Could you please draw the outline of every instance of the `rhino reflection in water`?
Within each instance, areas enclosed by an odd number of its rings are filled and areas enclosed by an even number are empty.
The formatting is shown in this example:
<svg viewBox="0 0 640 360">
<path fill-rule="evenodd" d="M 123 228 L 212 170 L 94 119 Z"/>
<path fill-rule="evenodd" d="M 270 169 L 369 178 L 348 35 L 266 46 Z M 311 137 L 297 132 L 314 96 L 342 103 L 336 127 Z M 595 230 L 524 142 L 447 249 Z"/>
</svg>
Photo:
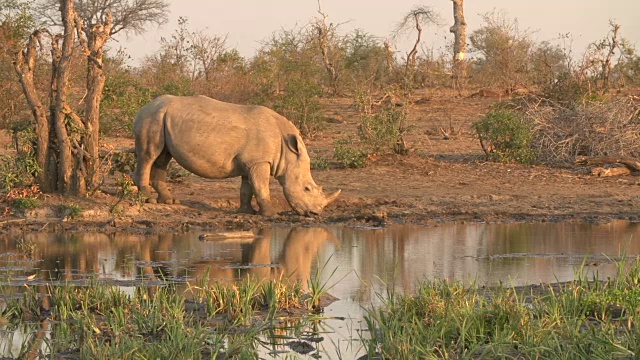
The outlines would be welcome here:
<svg viewBox="0 0 640 360">
<path fill-rule="evenodd" d="M 134 122 L 135 143 L 137 163 L 134 173 L 134 180 L 140 191 L 152 202 L 171 204 L 179 202 L 169 190 L 166 181 L 167 166 L 172 158 L 188 171 L 205 178 L 218 179 L 241 176 L 240 201 L 239 213 L 256 213 L 251 204 L 254 196 L 258 205 L 260 214 L 269 216 L 277 213 L 270 200 L 269 181 L 271 176 L 275 177 L 283 187 L 285 197 L 292 209 L 302 216 L 318 214 L 339 195 L 340 190 L 329 196 L 313 180 L 310 170 L 310 158 L 297 128 L 288 120 L 274 111 L 261 106 L 240 105 L 222 102 L 203 96 L 184 97 L 164 95 L 153 100 L 141 109 Z M 157 199 L 150 198 L 152 186 L 158 194 Z"/>
<path fill-rule="evenodd" d="M 337 245 L 338 239 L 332 232 L 324 228 L 292 228 L 287 235 L 280 253 L 274 260 L 271 256 L 271 251 L 273 240 L 270 229 L 263 229 L 258 232 L 258 236 L 250 243 L 243 247 L 242 258 L 250 265 L 245 275 L 258 279 L 278 279 L 282 277 L 292 282 L 299 281 L 304 289 L 308 289 L 308 283 L 311 277 L 311 268 L 321 248 L 329 242 Z M 212 281 L 217 281 L 226 279 L 231 280 L 237 278 L 239 272 L 238 268 L 234 268 L 233 264 L 229 262 L 213 261 L 194 263 L 195 272 L 191 274 L 192 278 L 199 279 L 207 273 Z M 234 241 L 228 240 L 227 243 Z M 277 266 L 268 266 L 272 264 Z"/>
<path fill-rule="evenodd" d="M 300 281 L 304 289 L 308 289 L 308 284 L 311 277 L 311 268 L 313 263 L 316 259 L 319 251 L 328 241 L 338 244 L 338 239 L 328 230 L 324 228 L 305 228 L 301 227 L 291 229 L 286 239 L 283 247 L 283 251 L 279 260 L 280 267 L 277 272 L 281 273 L 292 282 Z M 252 264 L 259 264 L 264 262 L 258 261 L 257 256 L 262 256 L 265 260 L 269 261 L 268 257 L 270 248 L 254 248 L 254 254 L 256 255 L 252 260 Z M 259 254 L 255 250 L 260 250 Z M 276 277 L 281 274 L 275 274 Z"/>
</svg>

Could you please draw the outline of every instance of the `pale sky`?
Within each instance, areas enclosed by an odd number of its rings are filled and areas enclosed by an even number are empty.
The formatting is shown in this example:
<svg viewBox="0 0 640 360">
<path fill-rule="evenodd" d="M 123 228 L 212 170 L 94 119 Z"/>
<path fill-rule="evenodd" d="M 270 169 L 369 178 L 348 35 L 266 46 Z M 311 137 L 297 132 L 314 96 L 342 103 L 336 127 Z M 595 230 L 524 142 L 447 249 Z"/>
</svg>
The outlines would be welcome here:
<svg viewBox="0 0 640 360">
<path fill-rule="evenodd" d="M 177 27 L 177 20 L 180 16 L 188 18 L 190 30 L 203 30 L 212 35 L 228 35 L 228 46 L 239 50 L 242 55 L 248 58 L 261 46 L 260 42 L 276 31 L 305 25 L 317 15 L 318 0 L 171 0 L 170 21 L 160 28 L 153 26 L 144 35 L 127 37 L 120 35 L 109 45 L 114 48 L 121 46 L 136 60 L 153 53 L 159 48 L 159 41 L 162 36 L 168 37 Z M 640 51 L 640 0 L 466 0 L 464 4 L 469 33 L 482 25 L 480 15 L 495 10 L 503 11 L 509 18 L 517 19 L 521 30 L 527 29 L 534 31 L 533 40 L 540 41 L 557 39 L 559 34 L 570 33 L 573 40 L 572 46 L 574 53 L 582 53 L 587 44 L 602 38 L 609 32 L 609 19 L 621 24 L 621 35 L 631 41 Z M 340 24 L 339 31 L 343 34 L 357 28 L 381 38 L 387 38 L 398 21 L 415 5 L 429 6 L 440 14 L 446 25 L 442 27 L 429 27 L 424 32 L 423 45 L 439 52 L 452 38 L 447 28 L 453 23 L 452 4 L 450 0 L 421 1 L 417 0 L 322 0 L 324 10 L 333 24 Z M 415 33 L 396 44 L 396 50 L 402 54 L 409 52 Z"/>
</svg>

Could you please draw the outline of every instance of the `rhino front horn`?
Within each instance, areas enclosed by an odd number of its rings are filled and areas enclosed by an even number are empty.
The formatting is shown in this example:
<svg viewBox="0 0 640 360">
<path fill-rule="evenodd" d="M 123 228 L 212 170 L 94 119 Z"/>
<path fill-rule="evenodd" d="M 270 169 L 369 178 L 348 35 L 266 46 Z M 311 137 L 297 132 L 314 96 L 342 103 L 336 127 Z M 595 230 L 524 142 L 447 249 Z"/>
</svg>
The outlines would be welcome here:
<svg viewBox="0 0 640 360">
<path fill-rule="evenodd" d="M 327 197 L 327 200 L 325 206 L 331 203 L 332 202 L 340 195 L 341 191 L 342 190 L 337 190 L 336 192 Z"/>
</svg>

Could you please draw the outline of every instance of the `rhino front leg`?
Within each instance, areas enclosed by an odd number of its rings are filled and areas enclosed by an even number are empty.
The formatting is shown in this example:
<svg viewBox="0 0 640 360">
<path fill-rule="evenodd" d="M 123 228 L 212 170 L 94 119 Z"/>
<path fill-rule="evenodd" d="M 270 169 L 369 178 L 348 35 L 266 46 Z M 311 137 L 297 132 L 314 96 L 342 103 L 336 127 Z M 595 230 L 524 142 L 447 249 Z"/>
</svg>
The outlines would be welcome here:
<svg viewBox="0 0 640 360">
<path fill-rule="evenodd" d="M 179 200 L 175 199 L 169 189 L 166 181 L 168 165 L 172 157 L 165 148 L 153 164 L 150 175 L 151 181 L 151 186 L 157 191 L 158 195 L 157 202 L 167 204 L 179 204 Z"/>
<path fill-rule="evenodd" d="M 270 174 L 270 165 L 267 163 L 261 163 L 253 166 L 249 171 L 249 180 L 252 186 L 254 195 L 255 195 L 259 208 L 258 214 L 266 216 L 272 216 L 276 214 L 276 211 L 271 203 L 269 186 Z"/>
<path fill-rule="evenodd" d="M 252 185 L 250 180 L 248 176 L 242 176 L 240 192 L 240 207 L 237 212 L 239 213 L 252 214 L 256 214 L 256 210 L 252 207 L 251 202 L 254 194 Z"/>
</svg>

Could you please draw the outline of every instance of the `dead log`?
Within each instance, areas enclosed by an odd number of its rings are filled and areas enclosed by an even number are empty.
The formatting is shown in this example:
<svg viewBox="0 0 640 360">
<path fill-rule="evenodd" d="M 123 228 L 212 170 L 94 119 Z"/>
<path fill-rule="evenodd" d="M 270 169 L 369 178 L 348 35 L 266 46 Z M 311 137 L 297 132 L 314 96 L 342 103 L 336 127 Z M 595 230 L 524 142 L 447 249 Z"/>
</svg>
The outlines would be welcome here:
<svg viewBox="0 0 640 360">
<path fill-rule="evenodd" d="M 603 156 L 601 157 L 583 157 L 576 160 L 576 163 L 582 165 L 595 166 L 599 166 L 613 164 L 621 164 L 625 166 L 632 171 L 640 171 L 640 161 L 630 157 L 622 156 Z"/>
<path fill-rule="evenodd" d="M 227 241 L 240 242 L 253 241 L 257 236 L 251 231 L 233 231 L 231 232 L 222 232 L 206 234 L 202 234 L 198 237 L 200 241 Z"/>
<path fill-rule="evenodd" d="M 627 167 L 623 166 L 617 167 L 611 167 L 607 168 L 603 167 L 596 167 L 591 170 L 591 174 L 595 176 L 603 177 L 614 176 L 622 176 L 629 175 L 633 172 Z"/>
</svg>

